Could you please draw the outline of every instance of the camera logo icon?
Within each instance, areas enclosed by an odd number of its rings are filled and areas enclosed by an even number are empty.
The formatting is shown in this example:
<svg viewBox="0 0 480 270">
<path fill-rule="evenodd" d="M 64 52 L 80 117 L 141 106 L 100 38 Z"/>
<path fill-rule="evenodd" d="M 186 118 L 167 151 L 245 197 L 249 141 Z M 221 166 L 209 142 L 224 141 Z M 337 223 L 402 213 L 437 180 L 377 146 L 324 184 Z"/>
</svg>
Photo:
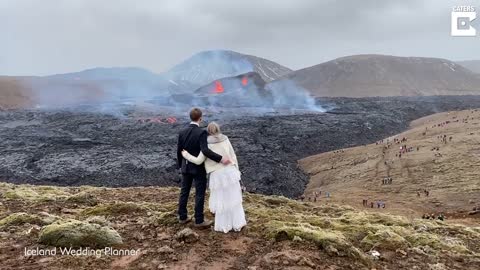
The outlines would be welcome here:
<svg viewBox="0 0 480 270">
<path fill-rule="evenodd" d="M 451 36 L 464 37 L 471 37 L 476 36 L 476 29 L 472 26 L 472 22 L 476 19 L 476 12 L 475 7 L 471 6 L 458 6 L 453 8 L 451 15 Z"/>
</svg>

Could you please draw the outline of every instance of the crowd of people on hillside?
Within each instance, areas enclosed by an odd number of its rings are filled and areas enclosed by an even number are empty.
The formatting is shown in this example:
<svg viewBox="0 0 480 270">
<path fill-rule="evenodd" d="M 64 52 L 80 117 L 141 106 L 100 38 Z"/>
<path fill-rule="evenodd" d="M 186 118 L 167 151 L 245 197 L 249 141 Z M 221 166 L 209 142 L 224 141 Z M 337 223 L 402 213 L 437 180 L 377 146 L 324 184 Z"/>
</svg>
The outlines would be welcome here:
<svg viewBox="0 0 480 270">
<path fill-rule="evenodd" d="M 388 185 L 392 184 L 393 180 L 393 178 L 391 177 L 384 177 L 382 181 L 382 185 Z"/>
<path fill-rule="evenodd" d="M 386 203 L 384 201 L 380 200 L 368 202 L 368 199 L 363 199 L 362 204 L 364 207 L 377 208 L 386 208 Z"/>
<path fill-rule="evenodd" d="M 444 134 L 445 135 L 438 135 L 437 138 L 441 143 L 446 144 L 448 143 L 446 142 L 452 142 L 453 138 L 453 136 L 446 137 L 448 136 Z"/>
<path fill-rule="evenodd" d="M 314 191 L 312 195 L 307 197 L 303 194 L 299 197 L 299 200 L 303 202 L 306 198 L 309 202 L 316 202 L 320 199 L 322 195 L 322 191 Z M 330 198 L 331 196 L 330 192 L 326 191 L 325 193 L 324 191 L 325 198 Z"/>
<path fill-rule="evenodd" d="M 430 193 L 430 191 L 426 189 L 421 190 L 423 191 L 417 191 L 417 197 L 421 197 L 421 192 L 423 192 L 426 197 L 429 197 Z"/>
<path fill-rule="evenodd" d="M 386 159 L 387 151 L 392 147 L 397 146 L 398 152 L 393 150 L 396 154 L 395 156 L 400 159 L 408 153 L 416 151 L 420 151 L 421 147 L 418 145 L 413 146 L 408 144 L 409 140 L 406 136 L 400 138 L 392 137 L 376 141 L 375 145 L 383 145 L 382 150 L 383 164 L 387 166 L 394 163 L 394 159 Z M 460 122 L 465 123 L 474 118 L 469 116 L 467 116 L 460 120 L 453 116 L 453 119 L 434 124 L 430 127 L 425 127 L 425 131 L 421 135 L 426 136 L 429 129 L 444 128 L 451 124 Z M 382 200 L 375 200 L 369 201 L 369 199 L 363 199 L 362 202 L 363 207 L 368 208 L 386 208 L 386 203 Z M 447 134 L 436 135 L 440 144 L 447 144 L 454 141 L 454 137 Z M 445 220 L 445 215 L 441 214 L 437 215 L 433 214 L 425 214 L 421 217 L 424 219 L 432 219 Z M 422 195 L 428 198 L 431 194 L 430 190 L 424 189 L 416 191 L 417 197 L 422 197 Z M 316 202 L 321 196 L 323 192 L 314 192 L 313 195 L 308 197 L 308 201 Z M 391 185 L 393 182 L 393 177 L 387 176 L 381 180 L 382 185 Z M 439 146 L 433 146 L 430 151 L 435 151 L 435 157 L 441 157 L 440 148 Z M 337 150 L 332 153 L 337 154 L 344 153 L 344 150 Z M 330 197 L 330 193 L 324 192 L 326 198 Z M 299 198 L 303 201 L 307 198 L 303 195 Z M 479 208 L 475 213 L 480 212 L 480 206 Z M 387 175 L 389 175 L 389 171 L 387 171 Z M 334 167 L 332 164 L 332 170 Z"/>
<path fill-rule="evenodd" d="M 424 214 L 422 217 L 422 219 L 426 219 L 435 220 L 437 219 L 443 221 L 446 219 L 445 215 L 441 213 L 437 216 L 436 215 L 432 213 L 433 214 Z"/>
<path fill-rule="evenodd" d="M 442 128 L 446 126 L 452 122 L 450 121 L 446 120 L 448 121 L 446 121 L 436 124 L 433 125 L 432 128 L 440 127 Z M 452 121 L 455 122 L 459 122 L 457 119 L 456 121 Z"/>
<path fill-rule="evenodd" d="M 409 146 L 405 143 L 408 141 L 408 137 L 402 137 L 401 139 L 399 138 L 393 138 L 393 144 L 403 144 L 399 147 L 399 151 L 394 155 L 398 158 L 402 158 L 402 156 L 408 153 L 413 152 L 416 148 L 416 151 L 420 151 L 420 146 L 415 147 Z M 390 143 L 390 139 L 388 137 L 387 139 L 383 139 L 376 142 L 376 145 L 380 145 L 384 144 L 384 146 L 382 150 L 382 157 L 385 158 L 386 152 L 391 147 L 392 143 Z M 384 161 L 384 164 L 387 165 L 388 161 Z"/>
</svg>

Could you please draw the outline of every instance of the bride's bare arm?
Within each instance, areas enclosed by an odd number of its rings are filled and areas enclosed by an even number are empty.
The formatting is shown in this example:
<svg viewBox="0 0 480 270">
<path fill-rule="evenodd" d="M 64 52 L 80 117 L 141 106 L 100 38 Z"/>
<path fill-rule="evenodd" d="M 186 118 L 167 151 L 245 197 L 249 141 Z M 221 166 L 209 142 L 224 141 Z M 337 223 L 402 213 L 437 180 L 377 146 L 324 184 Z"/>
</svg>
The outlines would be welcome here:
<svg viewBox="0 0 480 270">
<path fill-rule="evenodd" d="M 190 154 L 190 153 L 185 150 L 182 151 L 182 156 L 187 160 L 195 164 L 200 165 L 204 162 L 206 158 L 202 152 L 197 156 L 194 156 Z"/>
</svg>

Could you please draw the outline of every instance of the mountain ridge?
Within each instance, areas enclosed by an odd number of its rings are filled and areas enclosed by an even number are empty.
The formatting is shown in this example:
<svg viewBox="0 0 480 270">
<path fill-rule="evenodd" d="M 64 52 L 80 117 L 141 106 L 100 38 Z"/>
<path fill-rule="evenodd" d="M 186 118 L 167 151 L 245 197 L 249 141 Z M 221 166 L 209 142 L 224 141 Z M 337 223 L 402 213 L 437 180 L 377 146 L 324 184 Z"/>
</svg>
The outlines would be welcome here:
<svg viewBox="0 0 480 270">
<path fill-rule="evenodd" d="M 469 66 L 463 62 L 456 63 L 446 59 L 421 57 L 403 57 L 375 54 L 365 54 L 345 56 L 313 66 L 293 71 L 286 67 L 264 58 L 227 50 L 211 50 L 197 53 L 162 73 L 155 73 L 142 67 L 97 67 L 76 72 L 43 76 L 0 76 L 0 108 L 28 107 L 43 102 L 54 96 L 73 94 L 69 102 L 80 100 L 88 102 L 97 100 L 99 96 L 103 99 L 120 99 L 124 97 L 145 97 L 166 96 L 178 94 L 191 94 L 197 89 L 223 78 L 232 77 L 251 72 L 258 73 L 267 84 L 290 81 L 296 85 L 288 91 L 295 91 L 303 87 L 312 97 L 363 97 L 386 96 L 424 96 L 447 95 L 480 95 L 480 75 L 463 66 Z M 38 96 L 43 97 L 44 92 L 49 94 L 38 101 Z M 480 61 L 465 61 L 474 64 Z"/>
<path fill-rule="evenodd" d="M 472 71 L 472 72 L 480 74 L 480 60 L 468 60 L 464 61 L 456 61 L 456 63 L 457 63 Z"/>
<path fill-rule="evenodd" d="M 313 96 L 346 97 L 400 96 L 457 95 L 480 94 L 480 78 L 476 74 L 460 65 L 445 59 L 421 57 L 403 57 L 387 55 L 369 54 L 342 57 L 316 65 L 291 72 L 277 80 L 291 80 L 308 90 Z"/>
<path fill-rule="evenodd" d="M 254 71 L 260 74 L 263 79 L 268 82 L 278 78 L 292 71 L 292 70 L 270 60 L 255 56 L 241 53 L 229 50 L 208 50 L 197 53 L 176 65 L 163 74 L 174 81 L 181 80 L 187 80 L 199 84 L 199 86 L 207 84 L 217 79 L 235 76 L 245 73 Z"/>
</svg>

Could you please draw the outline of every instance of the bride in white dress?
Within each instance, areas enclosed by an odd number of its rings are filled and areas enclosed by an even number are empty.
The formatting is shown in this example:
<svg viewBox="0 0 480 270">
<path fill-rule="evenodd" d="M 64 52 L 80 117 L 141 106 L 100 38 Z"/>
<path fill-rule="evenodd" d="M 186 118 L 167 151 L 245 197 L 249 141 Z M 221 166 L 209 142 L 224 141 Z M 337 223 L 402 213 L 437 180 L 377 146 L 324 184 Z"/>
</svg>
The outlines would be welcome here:
<svg viewBox="0 0 480 270">
<path fill-rule="evenodd" d="M 242 192 L 240 184 L 241 173 L 238 168 L 238 162 L 233 148 L 227 136 L 221 134 L 219 125 L 213 122 L 208 125 L 207 130 L 209 135 L 207 138 L 208 148 L 222 156 L 227 158 L 233 162 L 227 166 L 216 162 L 205 157 L 201 151 L 197 158 L 184 150 L 182 152 L 183 157 L 187 160 L 198 165 L 204 163 L 207 173 L 211 175 L 209 178 L 210 182 L 209 187 L 210 191 L 209 206 L 211 212 L 215 214 L 215 219 L 214 230 L 226 233 L 232 230 L 239 231 L 246 225 L 245 215 L 242 203 Z"/>
</svg>

